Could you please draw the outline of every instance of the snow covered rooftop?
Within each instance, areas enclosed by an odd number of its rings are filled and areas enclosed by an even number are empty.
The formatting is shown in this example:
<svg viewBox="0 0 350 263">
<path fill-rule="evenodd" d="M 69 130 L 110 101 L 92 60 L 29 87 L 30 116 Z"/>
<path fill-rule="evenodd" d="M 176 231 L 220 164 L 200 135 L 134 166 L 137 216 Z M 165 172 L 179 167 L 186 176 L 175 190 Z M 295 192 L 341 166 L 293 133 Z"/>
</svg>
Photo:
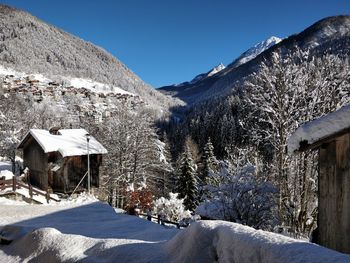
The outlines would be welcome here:
<svg viewBox="0 0 350 263">
<path fill-rule="evenodd" d="M 30 129 L 27 134 L 17 148 L 23 148 L 24 144 L 29 136 L 30 135 L 37 141 L 44 151 L 46 153 L 59 151 L 63 157 L 72 156 L 76 156 L 87 155 L 87 140 L 86 135 L 89 133 L 84 129 L 59 129 L 57 135 L 53 134 L 46 130 L 38 129 Z M 90 136 L 89 147 L 89 154 L 106 154 L 107 151 L 94 137 Z"/>
<path fill-rule="evenodd" d="M 299 127 L 288 139 L 288 152 L 291 153 L 300 150 L 301 144 L 305 146 L 310 146 L 322 140 L 327 139 L 333 135 L 340 134 L 349 130 L 350 132 L 350 104 L 343 107 L 336 111 L 314 120 L 306 123 Z"/>
</svg>

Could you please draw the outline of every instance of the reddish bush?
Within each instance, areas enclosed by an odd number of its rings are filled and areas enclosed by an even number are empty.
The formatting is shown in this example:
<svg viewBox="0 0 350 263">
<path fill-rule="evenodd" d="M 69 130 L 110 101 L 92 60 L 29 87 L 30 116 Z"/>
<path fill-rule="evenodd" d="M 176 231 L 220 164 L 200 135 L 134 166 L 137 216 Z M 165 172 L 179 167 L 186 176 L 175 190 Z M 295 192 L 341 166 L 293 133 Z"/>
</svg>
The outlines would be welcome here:
<svg viewBox="0 0 350 263">
<path fill-rule="evenodd" d="M 134 215 L 137 214 L 138 210 L 140 211 L 138 212 L 143 212 L 147 210 L 148 208 L 152 208 L 153 204 L 153 196 L 152 192 L 145 188 L 144 189 L 131 192 L 128 198 L 127 204 L 126 205 L 124 209 L 130 214 Z M 135 209 L 139 209 L 137 210 L 135 212 Z"/>
</svg>

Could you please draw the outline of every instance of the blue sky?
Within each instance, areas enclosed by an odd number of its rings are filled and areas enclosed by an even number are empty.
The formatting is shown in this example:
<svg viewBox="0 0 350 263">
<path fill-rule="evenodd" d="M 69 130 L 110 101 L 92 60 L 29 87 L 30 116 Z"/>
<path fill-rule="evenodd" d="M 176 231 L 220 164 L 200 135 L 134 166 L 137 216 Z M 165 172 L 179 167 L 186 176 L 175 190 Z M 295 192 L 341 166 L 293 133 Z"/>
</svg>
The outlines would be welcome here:
<svg viewBox="0 0 350 263">
<path fill-rule="evenodd" d="M 118 0 L 17 0 L 5 0 L 1 2 L 27 11 L 45 21 L 106 49 L 120 60 L 145 81 L 155 87 L 190 80 L 196 75 L 207 71 L 221 62 L 227 65 L 247 49 L 259 42 L 271 36 L 285 37 L 301 31 L 318 20 L 328 16 L 343 14 L 350 14 L 350 0 L 295 0 L 291 1 L 275 0 L 215 0 L 130 0 L 126 1 Z"/>
</svg>

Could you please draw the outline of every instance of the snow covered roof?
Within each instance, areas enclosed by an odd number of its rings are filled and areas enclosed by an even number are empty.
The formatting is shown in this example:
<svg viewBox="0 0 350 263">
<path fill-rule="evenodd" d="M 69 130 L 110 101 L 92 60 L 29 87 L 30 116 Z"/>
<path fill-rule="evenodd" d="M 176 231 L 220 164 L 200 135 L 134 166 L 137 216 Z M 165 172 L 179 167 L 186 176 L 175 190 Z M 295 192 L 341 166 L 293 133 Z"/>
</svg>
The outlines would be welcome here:
<svg viewBox="0 0 350 263">
<path fill-rule="evenodd" d="M 288 139 L 288 152 L 292 153 L 296 151 L 301 150 L 301 147 L 305 147 L 312 148 L 312 144 L 313 145 L 323 140 L 331 139 L 330 138 L 335 135 L 340 135 L 350 131 L 350 104 L 343 107 L 336 111 L 314 120 L 306 123 L 299 127 Z"/>
<path fill-rule="evenodd" d="M 89 133 L 84 129 L 59 129 L 57 135 L 51 134 L 48 130 L 36 129 L 30 129 L 26 136 L 24 138 L 19 145 L 18 148 L 23 148 L 24 144 L 30 134 L 36 141 L 37 141 L 45 153 L 54 152 L 60 152 L 63 157 L 72 156 L 78 156 L 87 155 L 87 142 L 86 135 Z M 107 151 L 94 137 L 90 136 L 89 147 L 89 154 L 106 154 Z"/>
</svg>

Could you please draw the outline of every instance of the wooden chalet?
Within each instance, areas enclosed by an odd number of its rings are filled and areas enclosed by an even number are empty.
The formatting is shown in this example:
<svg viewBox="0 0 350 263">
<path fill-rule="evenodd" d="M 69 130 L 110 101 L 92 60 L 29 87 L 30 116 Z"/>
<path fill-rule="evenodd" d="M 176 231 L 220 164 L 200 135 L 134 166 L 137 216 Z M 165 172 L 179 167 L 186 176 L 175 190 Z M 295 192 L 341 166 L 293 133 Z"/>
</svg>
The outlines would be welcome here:
<svg viewBox="0 0 350 263">
<path fill-rule="evenodd" d="M 23 150 L 24 167 L 29 167 L 29 177 L 30 183 L 44 190 L 52 190 L 53 192 L 70 193 L 74 190 L 82 178 L 88 170 L 87 131 L 83 129 L 62 129 L 54 128 L 49 131 L 38 129 L 32 129 L 28 132 L 20 143 L 18 148 Z M 90 171 L 91 187 L 99 187 L 99 168 L 102 161 L 102 156 L 108 152 L 96 139 L 90 136 L 89 141 Z M 87 188 L 87 178 L 86 176 L 81 185 L 82 187 Z"/>
<path fill-rule="evenodd" d="M 344 253 L 350 253 L 350 104 L 335 112 L 329 114 L 313 121 L 306 123 L 296 130 L 294 134 L 289 139 L 289 150 L 292 152 L 311 150 L 318 150 L 319 154 L 318 169 L 319 169 L 318 188 L 318 226 L 316 242 L 321 245 Z"/>
</svg>

